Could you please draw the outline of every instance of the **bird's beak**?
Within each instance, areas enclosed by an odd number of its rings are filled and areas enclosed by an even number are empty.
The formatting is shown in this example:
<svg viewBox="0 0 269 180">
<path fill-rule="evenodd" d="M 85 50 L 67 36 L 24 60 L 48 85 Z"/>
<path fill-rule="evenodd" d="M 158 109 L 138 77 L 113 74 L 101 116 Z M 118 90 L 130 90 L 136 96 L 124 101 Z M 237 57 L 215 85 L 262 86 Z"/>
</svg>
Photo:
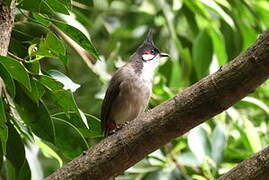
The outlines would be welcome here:
<svg viewBox="0 0 269 180">
<path fill-rule="evenodd" d="M 160 55 L 159 53 L 160 57 L 168 57 L 170 56 L 166 53 L 160 53 Z"/>
</svg>

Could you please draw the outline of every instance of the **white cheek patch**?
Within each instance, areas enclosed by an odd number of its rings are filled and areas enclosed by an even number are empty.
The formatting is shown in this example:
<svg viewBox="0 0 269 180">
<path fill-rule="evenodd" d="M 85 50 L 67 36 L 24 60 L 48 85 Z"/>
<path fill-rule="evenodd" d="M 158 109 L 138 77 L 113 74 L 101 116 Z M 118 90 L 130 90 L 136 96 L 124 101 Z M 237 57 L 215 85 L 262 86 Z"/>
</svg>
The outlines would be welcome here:
<svg viewBox="0 0 269 180">
<path fill-rule="evenodd" d="M 155 55 L 149 54 L 143 54 L 142 56 L 143 60 L 148 61 L 148 60 L 152 60 L 153 59 Z"/>
</svg>

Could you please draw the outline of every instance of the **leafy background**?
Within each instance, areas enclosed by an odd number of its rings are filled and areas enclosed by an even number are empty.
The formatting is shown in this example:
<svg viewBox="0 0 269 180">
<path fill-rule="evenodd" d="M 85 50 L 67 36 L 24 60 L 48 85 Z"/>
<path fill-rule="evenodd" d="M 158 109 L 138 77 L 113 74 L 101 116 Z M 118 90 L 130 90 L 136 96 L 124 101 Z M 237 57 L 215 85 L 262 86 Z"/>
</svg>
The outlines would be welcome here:
<svg viewBox="0 0 269 180">
<path fill-rule="evenodd" d="M 154 80 L 153 96 L 150 102 L 149 109 L 172 97 L 208 74 L 214 72 L 245 50 L 256 40 L 260 33 L 269 27 L 269 2 L 265 0 L 166 0 L 49 0 L 18 0 L 16 17 L 9 48 L 9 57 L 0 57 L 0 169 L 0 178 L 9 180 L 30 179 L 37 180 L 47 176 L 101 140 L 99 115 L 101 103 L 109 80 L 114 71 L 121 66 L 143 41 L 149 28 L 153 28 L 155 43 L 161 50 L 170 54 L 170 58 L 162 62 Z M 268 144 L 269 83 L 267 81 L 253 93 L 222 113 L 193 129 L 183 136 L 175 139 L 163 147 L 151 154 L 121 175 L 117 179 L 173 180 L 188 179 L 204 180 L 215 179 Z M 6 6 L 11 2 L 6 0 Z"/>
</svg>

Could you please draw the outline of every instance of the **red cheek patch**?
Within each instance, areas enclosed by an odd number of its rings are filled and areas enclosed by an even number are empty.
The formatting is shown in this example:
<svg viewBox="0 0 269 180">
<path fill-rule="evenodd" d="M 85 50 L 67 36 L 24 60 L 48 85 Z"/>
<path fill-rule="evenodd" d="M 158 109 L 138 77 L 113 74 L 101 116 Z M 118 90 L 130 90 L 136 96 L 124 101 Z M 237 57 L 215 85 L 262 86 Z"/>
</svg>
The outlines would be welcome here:
<svg viewBox="0 0 269 180">
<path fill-rule="evenodd" d="M 152 52 L 151 51 L 147 51 L 143 54 L 152 54 Z"/>
</svg>

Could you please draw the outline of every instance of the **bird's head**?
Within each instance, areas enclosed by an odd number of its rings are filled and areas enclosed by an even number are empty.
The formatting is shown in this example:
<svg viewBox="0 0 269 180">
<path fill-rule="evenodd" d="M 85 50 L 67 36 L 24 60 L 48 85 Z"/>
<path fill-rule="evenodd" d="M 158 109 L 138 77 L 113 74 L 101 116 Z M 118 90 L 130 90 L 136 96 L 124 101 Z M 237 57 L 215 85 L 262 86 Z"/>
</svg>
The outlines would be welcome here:
<svg viewBox="0 0 269 180">
<path fill-rule="evenodd" d="M 168 57 L 168 54 L 164 53 L 161 53 L 157 47 L 154 44 L 152 37 L 152 33 L 150 30 L 149 32 L 146 39 L 142 45 L 137 49 L 136 53 L 141 57 L 142 61 L 146 62 L 151 61 L 153 61 L 159 59 L 161 57 Z"/>
</svg>

